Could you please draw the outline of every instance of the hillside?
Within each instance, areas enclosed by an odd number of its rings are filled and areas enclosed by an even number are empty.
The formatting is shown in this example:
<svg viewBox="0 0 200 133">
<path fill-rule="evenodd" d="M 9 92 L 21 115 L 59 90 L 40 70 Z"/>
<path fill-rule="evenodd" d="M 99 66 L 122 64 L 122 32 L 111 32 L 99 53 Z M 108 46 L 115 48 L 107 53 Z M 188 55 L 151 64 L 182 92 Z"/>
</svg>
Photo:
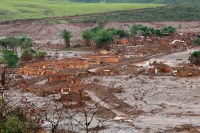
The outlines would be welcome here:
<svg viewBox="0 0 200 133">
<path fill-rule="evenodd" d="M 197 0 L 105 0 L 106 1 L 104 2 L 111 3 L 154 3 L 169 4 L 190 4 L 199 3 L 199 1 Z M 104 1 L 104 0 L 71 0 L 74 2 L 87 2 L 91 3 L 96 2 Z"/>
<path fill-rule="evenodd" d="M 67 1 L 49 0 L 1 0 L 0 9 L 0 22 L 9 20 L 22 19 L 42 18 L 53 17 L 65 16 L 78 15 L 94 13 L 102 13 L 115 11 L 122 10 L 129 10 L 145 8 L 161 6 L 162 5 L 156 4 L 144 4 L 132 3 L 134 4 L 124 3 L 119 5 L 114 3 L 110 4 L 89 3 L 76 3 Z"/>
<path fill-rule="evenodd" d="M 108 21 L 112 21 L 116 22 L 117 21 L 132 22 L 136 21 L 140 22 L 157 21 L 183 21 L 200 20 L 200 9 L 198 5 L 188 6 L 182 5 L 179 5 L 175 6 L 169 6 L 153 8 L 143 9 L 134 10 L 124 11 L 118 11 L 110 13 L 104 14 L 100 14 L 97 16 L 86 16 L 73 19 L 70 21 L 77 22 L 96 22 L 100 20 L 107 22 Z"/>
</svg>

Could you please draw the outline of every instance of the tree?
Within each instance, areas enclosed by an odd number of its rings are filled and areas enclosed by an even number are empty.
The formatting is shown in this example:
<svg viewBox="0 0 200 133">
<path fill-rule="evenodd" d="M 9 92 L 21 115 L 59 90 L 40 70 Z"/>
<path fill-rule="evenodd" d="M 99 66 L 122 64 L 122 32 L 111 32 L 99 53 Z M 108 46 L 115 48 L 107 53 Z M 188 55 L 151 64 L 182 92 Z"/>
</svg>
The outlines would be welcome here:
<svg viewBox="0 0 200 133">
<path fill-rule="evenodd" d="M 21 39 L 20 37 L 19 44 L 20 45 L 22 49 L 27 49 L 31 47 L 32 47 L 33 42 L 32 39 L 26 37 L 22 37 Z"/>
<path fill-rule="evenodd" d="M 21 54 L 21 59 L 26 62 L 31 61 L 33 58 L 33 54 L 32 54 L 30 49 L 24 49 L 22 55 Z"/>
<path fill-rule="evenodd" d="M 194 64 L 199 66 L 200 64 L 200 51 L 195 51 L 190 55 L 189 60 L 190 62 Z"/>
<path fill-rule="evenodd" d="M 82 33 L 82 37 L 84 38 L 86 46 L 90 46 L 91 44 L 91 40 L 94 34 L 95 33 L 93 33 L 89 30 L 84 31 Z"/>
<path fill-rule="evenodd" d="M 109 48 L 109 44 L 108 43 L 113 41 L 114 40 L 112 34 L 111 33 L 104 29 L 100 30 L 97 32 L 97 34 L 93 39 L 97 45 L 97 48 L 103 48 L 104 47 Z"/>
<path fill-rule="evenodd" d="M 62 29 L 61 36 L 64 40 L 66 47 L 66 48 L 71 46 L 70 45 L 71 32 L 66 30 L 65 28 L 63 31 Z"/>
<path fill-rule="evenodd" d="M 5 60 L 6 64 L 10 67 L 16 67 L 18 63 L 19 59 L 18 57 L 13 51 L 9 50 L 2 50 L 3 56 L 3 57 Z"/>
<path fill-rule="evenodd" d="M 0 46 L 3 46 L 5 50 L 6 49 L 11 49 L 15 52 L 16 52 L 16 48 L 19 46 L 20 42 L 18 38 L 12 37 L 7 37 L 0 40 Z"/>
</svg>

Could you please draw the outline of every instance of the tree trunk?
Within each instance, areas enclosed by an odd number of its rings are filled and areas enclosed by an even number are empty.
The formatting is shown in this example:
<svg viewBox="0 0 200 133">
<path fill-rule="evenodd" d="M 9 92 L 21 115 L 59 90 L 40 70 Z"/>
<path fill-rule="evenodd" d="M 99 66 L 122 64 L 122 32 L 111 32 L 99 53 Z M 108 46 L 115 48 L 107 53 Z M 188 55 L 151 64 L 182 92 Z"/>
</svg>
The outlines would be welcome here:
<svg viewBox="0 0 200 133">
<path fill-rule="evenodd" d="M 69 48 L 70 46 L 70 40 L 66 40 L 65 42 L 66 48 Z"/>
<path fill-rule="evenodd" d="M 85 39 L 85 44 L 88 48 L 89 47 L 91 46 L 91 42 L 90 39 Z"/>
<path fill-rule="evenodd" d="M 5 70 L 6 70 L 4 66 L 4 70 L 2 74 L 1 75 L 1 85 L 4 86 L 5 86 L 6 82 L 5 72 L 6 74 Z"/>
</svg>

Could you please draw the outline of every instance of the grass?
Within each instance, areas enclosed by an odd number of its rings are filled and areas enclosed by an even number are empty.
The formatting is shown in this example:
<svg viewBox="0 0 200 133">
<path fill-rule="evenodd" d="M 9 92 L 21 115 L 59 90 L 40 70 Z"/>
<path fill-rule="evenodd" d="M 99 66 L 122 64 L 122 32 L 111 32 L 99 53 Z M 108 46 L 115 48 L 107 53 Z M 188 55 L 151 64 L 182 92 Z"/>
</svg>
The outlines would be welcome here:
<svg viewBox="0 0 200 133">
<path fill-rule="evenodd" d="M 94 13 L 102 13 L 115 11 L 122 10 L 128 10 L 145 8 L 162 6 L 164 5 L 158 4 L 154 4 L 126 3 L 119 3 L 121 4 L 115 3 L 104 4 L 96 3 L 76 3 L 70 2 L 67 0 L 17 0 L 1 0 L 0 5 L 0 22 L 10 20 L 20 19 L 41 18 L 53 17 L 64 16 L 78 15 Z"/>
<path fill-rule="evenodd" d="M 101 20 L 106 22 L 109 21 L 116 21 L 133 22 L 137 21 L 139 22 L 158 21 L 189 21 L 200 20 L 200 7 L 199 9 L 200 4 L 195 4 L 197 5 L 170 5 L 162 7 L 152 8 L 139 9 L 135 10 L 131 10 L 127 11 L 128 10 L 120 11 L 116 11 L 114 12 L 96 15 L 89 15 L 77 17 L 70 20 L 72 22 L 98 22 L 98 20 Z"/>
</svg>

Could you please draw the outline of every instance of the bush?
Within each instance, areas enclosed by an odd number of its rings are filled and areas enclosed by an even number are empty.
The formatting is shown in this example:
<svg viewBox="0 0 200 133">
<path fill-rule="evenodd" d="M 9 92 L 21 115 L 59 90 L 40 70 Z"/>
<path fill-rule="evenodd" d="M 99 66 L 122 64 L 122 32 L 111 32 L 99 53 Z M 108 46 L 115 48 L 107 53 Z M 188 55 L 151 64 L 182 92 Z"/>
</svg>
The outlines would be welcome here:
<svg viewBox="0 0 200 133">
<path fill-rule="evenodd" d="M 84 39 L 87 46 L 90 46 L 90 42 L 91 40 L 94 35 L 93 36 L 94 32 L 93 34 L 90 30 L 87 30 L 82 32 L 82 36 Z"/>
<path fill-rule="evenodd" d="M 193 42 L 193 44 L 199 46 L 200 44 L 200 38 L 196 38 Z"/>
<path fill-rule="evenodd" d="M 2 50 L 3 56 L 3 57 L 5 60 L 6 64 L 10 67 L 16 67 L 18 63 L 19 59 L 17 55 L 12 51 L 8 50 Z"/>
<path fill-rule="evenodd" d="M 108 44 L 109 42 L 113 41 L 113 37 L 111 33 L 106 30 L 102 29 L 103 30 L 99 30 L 96 35 L 93 39 L 97 45 L 98 48 L 107 47 L 108 48 L 109 47 Z"/>
<path fill-rule="evenodd" d="M 118 30 L 117 32 L 117 36 L 118 34 L 120 38 L 124 38 L 129 36 L 128 32 L 127 32 L 123 30 Z"/>
<path fill-rule="evenodd" d="M 109 32 L 113 35 L 117 35 L 121 38 L 124 38 L 129 36 L 128 32 L 127 32 L 123 30 L 119 30 L 112 28 L 108 28 L 107 31 Z"/>
<path fill-rule="evenodd" d="M 67 31 L 65 28 L 63 31 L 62 29 L 61 36 L 64 40 L 66 47 L 70 47 L 70 40 L 71 36 L 72 36 L 70 31 Z"/>
<path fill-rule="evenodd" d="M 44 59 L 47 54 L 47 52 L 45 51 L 37 51 L 36 54 L 36 58 L 40 59 Z"/>
<path fill-rule="evenodd" d="M 163 28 L 162 30 L 164 34 L 168 34 L 168 35 L 172 34 L 176 32 L 176 29 L 174 27 L 170 26 Z"/>
<path fill-rule="evenodd" d="M 4 124 L 1 130 L 2 133 L 26 133 L 26 130 L 24 126 L 23 127 L 23 122 L 16 116 L 12 116 L 8 117 L 8 118 Z"/>
<path fill-rule="evenodd" d="M 172 34 L 176 32 L 176 29 L 174 27 L 170 26 L 164 28 L 158 29 L 156 29 L 149 27 L 141 25 L 133 25 L 130 30 L 130 31 L 133 37 L 134 36 L 138 35 L 147 36 L 152 35 L 161 36 L 168 35 Z"/>
<path fill-rule="evenodd" d="M 189 60 L 190 62 L 196 65 L 200 65 L 200 51 L 195 51 L 190 55 Z"/>
<path fill-rule="evenodd" d="M 26 37 L 22 37 L 21 39 L 20 37 L 19 43 L 22 49 L 27 49 L 31 47 L 32 47 L 33 42 L 32 39 Z"/>
<path fill-rule="evenodd" d="M 14 50 L 15 47 L 19 46 L 20 42 L 21 41 L 17 38 L 13 37 L 5 37 L 7 38 L 0 39 L 0 46 L 2 46 L 6 49 L 10 48 Z"/>
<path fill-rule="evenodd" d="M 33 54 L 30 49 L 24 49 L 22 55 L 21 54 L 21 59 L 26 62 L 29 61 L 31 61 L 33 58 Z"/>
</svg>

